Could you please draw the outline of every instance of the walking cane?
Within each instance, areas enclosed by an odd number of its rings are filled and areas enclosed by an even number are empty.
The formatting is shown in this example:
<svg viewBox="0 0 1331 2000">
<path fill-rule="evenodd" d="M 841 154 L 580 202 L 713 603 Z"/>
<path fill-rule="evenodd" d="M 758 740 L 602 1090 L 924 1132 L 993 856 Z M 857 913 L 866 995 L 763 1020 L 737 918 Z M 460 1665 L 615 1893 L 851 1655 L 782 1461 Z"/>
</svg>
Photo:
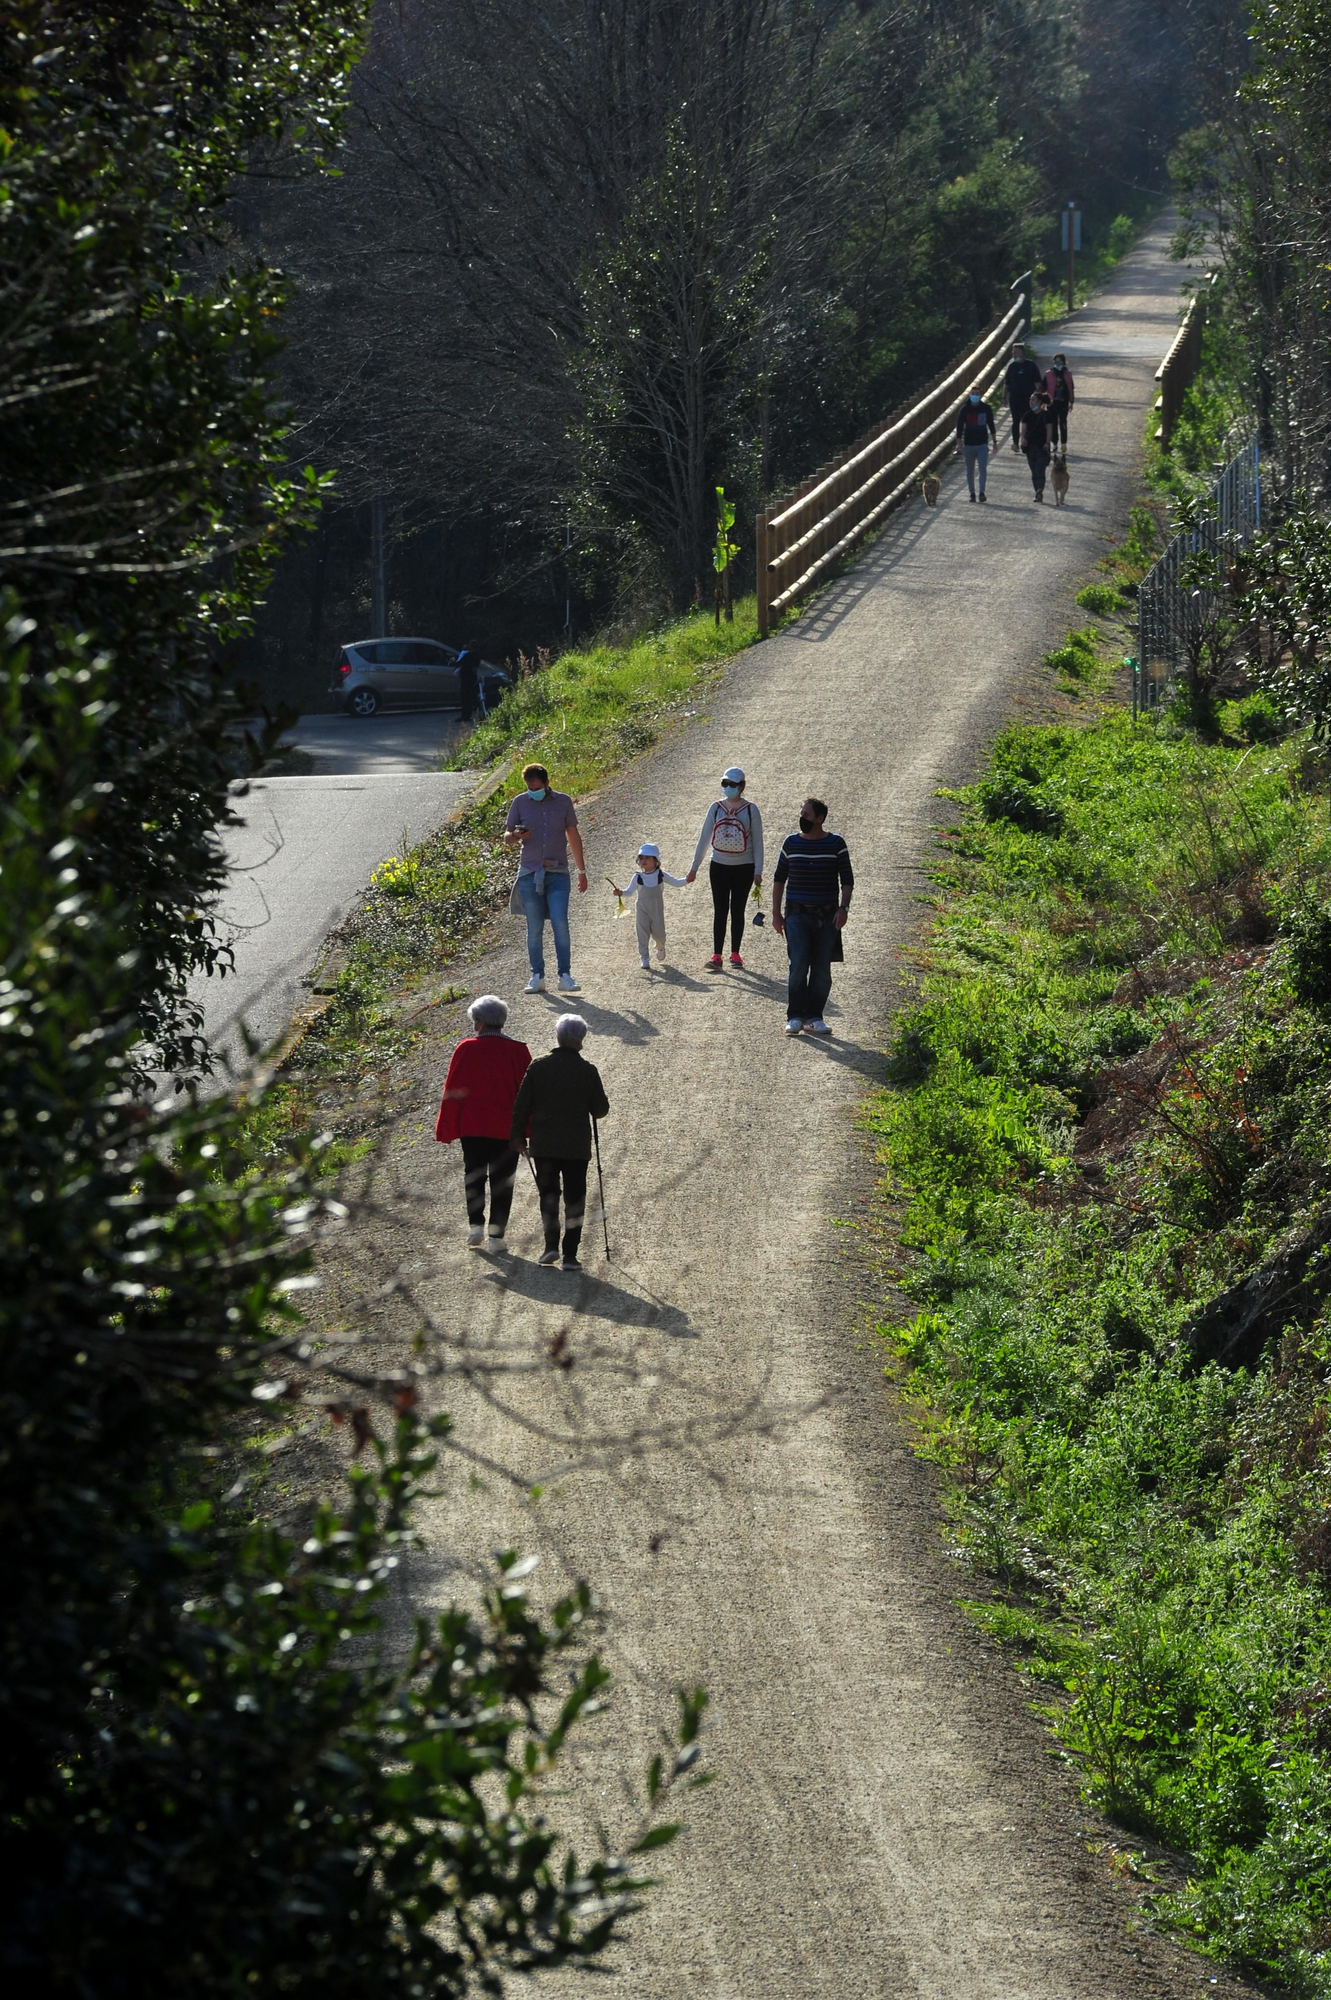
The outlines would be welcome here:
<svg viewBox="0 0 1331 2000">
<path fill-rule="evenodd" d="M 592 1120 L 598 1179 L 598 1187 L 601 1204 L 606 1257 L 609 1262 L 611 1255 L 601 1162 L 599 1147 L 599 1130 L 597 1121 L 594 1116 Z"/>
</svg>

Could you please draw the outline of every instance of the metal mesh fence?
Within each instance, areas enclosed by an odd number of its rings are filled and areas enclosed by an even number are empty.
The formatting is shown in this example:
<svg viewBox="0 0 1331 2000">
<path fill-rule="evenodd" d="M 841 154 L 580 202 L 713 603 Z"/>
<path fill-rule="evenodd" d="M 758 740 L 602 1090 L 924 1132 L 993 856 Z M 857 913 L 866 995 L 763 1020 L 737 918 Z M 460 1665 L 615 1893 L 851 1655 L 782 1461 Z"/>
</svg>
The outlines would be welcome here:
<svg viewBox="0 0 1331 2000">
<path fill-rule="evenodd" d="M 1167 699 L 1187 656 L 1188 645 L 1200 622 L 1215 610 L 1215 594 L 1187 587 L 1181 580 L 1184 567 L 1196 554 L 1210 552 L 1218 556 L 1224 548 L 1244 544 L 1261 525 L 1260 450 L 1254 436 L 1228 461 L 1212 489 L 1207 517 L 1198 527 L 1179 534 L 1142 581 L 1139 590 L 1139 648 L 1135 706 L 1153 708 Z"/>
</svg>

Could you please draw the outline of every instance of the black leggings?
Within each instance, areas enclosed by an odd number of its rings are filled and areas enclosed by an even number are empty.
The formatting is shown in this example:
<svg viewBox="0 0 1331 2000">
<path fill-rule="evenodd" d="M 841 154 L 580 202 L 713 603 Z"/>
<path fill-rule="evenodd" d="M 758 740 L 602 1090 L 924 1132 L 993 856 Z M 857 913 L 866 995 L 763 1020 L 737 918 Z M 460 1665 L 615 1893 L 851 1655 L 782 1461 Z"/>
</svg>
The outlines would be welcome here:
<svg viewBox="0 0 1331 2000">
<path fill-rule="evenodd" d="M 469 1223 L 474 1227 L 485 1223 L 485 1194 L 487 1174 L 490 1186 L 490 1228 L 499 1233 L 505 1229 L 510 1215 L 518 1156 L 508 1139 L 464 1135 L 461 1141 L 464 1165 L 464 1187 Z"/>
<path fill-rule="evenodd" d="M 725 865 L 713 861 L 710 865 L 710 882 L 714 907 L 714 954 L 722 953 L 728 914 L 730 924 L 731 952 L 739 954 L 745 926 L 745 906 L 753 883 L 755 864 Z"/>
<path fill-rule="evenodd" d="M 1028 448 L 1025 454 L 1028 458 L 1034 489 L 1037 493 L 1043 492 L 1050 458 L 1048 450 L 1036 451 Z"/>
<path fill-rule="evenodd" d="M 534 1162 L 546 1251 L 551 1252 L 560 1247 L 560 1185 L 562 1177 L 565 1218 L 562 1251 L 564 1258 L 576 1257 L 583 1229 L 589 1161 L 550 1157 L 537 1157 Z"/>
<path fill-rule="evenodd" d="M 1050 443 L 1056 445 L 1061 444 L 1065 447 L 1067 443 L 1067 422 L 1069 407 L 1068 402 L 1054 402 L 1050 409 Z"/>
</svg>

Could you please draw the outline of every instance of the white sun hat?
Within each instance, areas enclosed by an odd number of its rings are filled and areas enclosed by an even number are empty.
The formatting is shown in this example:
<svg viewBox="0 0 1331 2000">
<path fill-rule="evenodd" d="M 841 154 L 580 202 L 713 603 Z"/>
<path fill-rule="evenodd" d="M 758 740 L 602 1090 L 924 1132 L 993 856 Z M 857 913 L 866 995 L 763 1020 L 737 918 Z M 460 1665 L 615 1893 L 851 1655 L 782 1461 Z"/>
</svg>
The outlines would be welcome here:
<svg viewBox="0 0 1331 2000">
<path fill-rule="evenodd" d="M 659 847 L 655 843 L 643 842 L 638 849 L 639 858 L 649 857 L 659 859 L 660 855 Z"/>
</svg>

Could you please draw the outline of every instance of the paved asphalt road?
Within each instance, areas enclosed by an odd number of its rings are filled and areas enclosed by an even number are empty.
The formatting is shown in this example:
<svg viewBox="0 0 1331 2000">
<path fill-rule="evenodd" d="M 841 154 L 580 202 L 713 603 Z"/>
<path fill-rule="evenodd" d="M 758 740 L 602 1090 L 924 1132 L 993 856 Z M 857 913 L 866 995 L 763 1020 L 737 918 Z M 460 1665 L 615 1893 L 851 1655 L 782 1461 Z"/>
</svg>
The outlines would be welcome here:
<svg viewBox="0 0 1331 2000">
<path fill-rule="evenodd" d="M 433 1113 L 461 1008 L 442 1018 L 426 1067 L 379 1081 L 407 1092 L 347 1236 L 328 1261 L 321 1317 L 374 1328 L 374 1359 L 404 1358 L 413 1300 L 429 1311 L 459 1452 L 406 1581 L 422 1607 L 465 1588 L 491 1549 L 535 1548 L 541 1594 L 586 1575 L 610 1607 L 603 1641 L 619 1690 L 555 1811 L 562 1825 L 579 1797 L 623 1833 L 622 1775 L 639 1771 L 677 1685 L 707 1684 L 714 1786 L 686 1803 L 687 1828 L 606 1984 L 567 1974 L 561 1992 L 649 2000 L 1121 2000 L 1236 1990 L 1222 1974 L 1127 1926 L 1131 1898 L 1087 1844 L 1087 1815 L 1027 1706 L 1033 1691 L 997 1661 L 955 1604 L 978 1586 L 945 1560 L 932 1475 L 907 1452 L 867 1324 L 887 1312 L 856 1247 L 873 1169 L 858 1110 L 876 1079 L 919 910 L 938 787 L 966 780 L 1048 648 L 1084 619 L 1072 598 L 1126 521 L 1157 364 L 1176 330 L 1180 277 L 1159 226 L 1061 335 L 1078 375 L 1068 507 L 1034 506 L 1025 461 L 1001 452 L 982 509 L 950 468 L 936 512 L 910 504 L 855 569 L 784 633 L 736 658 L 704 716 L 583 812 L 593 893 L 574 901 L 575 970 L 612 1109 L 602 1135 L 614 1257 L 607 1263 L 593 1212 L 580 1275 L 539 1269 L 534 1191 L 523 1173 L 506 1257 L 468 1254 L 457 1151 L 433 1143 Z M 743 973 L 706 974 L 711 905 L 704 883 L 669 897 L 670 966 L 646 973 L 600 879 L 626 869 L 645 836 L 681 874 L 724 766 L 744 765 L 775 848 L 811 788 L 849 839 L 859 881 L 824 1042 L 784 1038 L 784 948 L 770 930 L 752 936 Z M 544 1052 L 562 999 L 521 996 L 527 971 L 516 921 L 469 982 L 511 998 L 510 1031 Z M 569 1373 L 539 1364 L 561 1338 Z"/>
<path fill-rule="evenodd" d="M 240 1023 L 265 1046 L 278 1039 L 306 992 L 299 982 L 313 967 L 324 939 L 347 912 L 381 860 L 418 841 L 444 820 L 474 779 L 472 774 L 439 772 L 437 764 L 456 732 L 456 717 L 448 712 L 414 712 L 358 720 L 343 716 L 303 717 L 289 739 L 312 767 L 310 775 L 258 779 L 234 804 L 242 822 L 225 835 L 231 877 L 218 911 L 235 955 L 235 971 L 224 978 L 200 979 L 193 989 L 205 1006 L 205 1030 L 211 1042 L 235 1061 L 243 1061 Z"/>
</svg>

